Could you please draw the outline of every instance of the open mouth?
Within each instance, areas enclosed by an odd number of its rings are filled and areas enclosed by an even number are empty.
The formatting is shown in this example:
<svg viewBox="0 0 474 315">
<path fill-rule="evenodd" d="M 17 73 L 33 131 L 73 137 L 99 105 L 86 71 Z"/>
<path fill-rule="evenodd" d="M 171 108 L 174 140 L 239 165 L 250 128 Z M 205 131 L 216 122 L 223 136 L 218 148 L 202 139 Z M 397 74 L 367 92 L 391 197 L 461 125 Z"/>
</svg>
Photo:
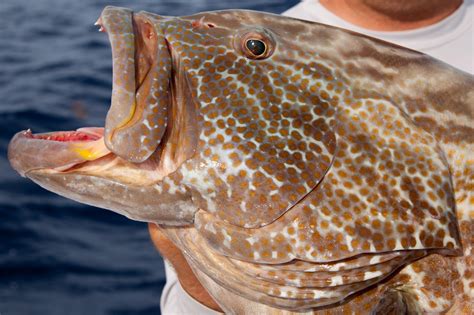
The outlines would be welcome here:
<svg viewBox="0 0 474 315">
<path fill-rule="evenodd" d="M 17 133 L 9 144 L 9 157 L 11 164 L 21 175 L 26 176 L 29 171 L 66 172 L 89 170 L 96 164 L 103 168 L 106 162 L 115 166 L 118 164 L 129 169 L 147 169 L 154 168 L 160 175 L 156 179 L 172 172 L 194 153 L 197 142 L 196 110 L 185 77 L 178 61 L 173 59 L 161 27 L 161 17 L 145 12 L 134 13 L 128 9 L 113 7 L 105 7 L 97 23 L 102 31 L 107 33 L 112 48 L 113 66 L 113 77 L 112 100 L 104 128 L 89 127 L 71 131 L 63 131 L 35 134 L 28 130 Z"/>
</svg>

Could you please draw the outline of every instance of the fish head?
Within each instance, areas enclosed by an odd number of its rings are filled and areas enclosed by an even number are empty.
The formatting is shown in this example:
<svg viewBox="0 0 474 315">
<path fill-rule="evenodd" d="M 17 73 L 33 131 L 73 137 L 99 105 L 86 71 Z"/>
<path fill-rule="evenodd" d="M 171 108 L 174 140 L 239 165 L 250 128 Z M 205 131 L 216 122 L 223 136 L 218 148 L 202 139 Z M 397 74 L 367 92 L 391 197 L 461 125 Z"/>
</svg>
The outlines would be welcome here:
<svg viewBox="0 0 474 315">
<path fill-rule="evenodd" d="M 186 17 L 165 17 L 146 12 L 133 12 L 125 8 L 105 7 L 97 23 L 108 35 L 112 50 L 113 66 L 113 85 L 111 105 L 104 128 L 81 128 L 76 131 L 39 134 L 23 131 L 14 136 L 9 147 L 9 157 L 12 165 L 18 172 L 50 190 L 82 202 L 114 210 L 133 219 L 165 223 L 178 222 L 185 216 L 185 223 L 191 222 L 193 213 L 199 208 L 218 213 L 223 219 L 241 226 L 254 227 L 273 221 L 315 187 L 329 168 L 335 148 L 335 137 L 329 126 L 336 112 L 325 100 L 302 93 L 291 83 L 290 68 L 296 57 L 296 47 L 285 37 L 290 30 L 282 26 L 267 28 L 269 16 L 260 13 L 245 11 L 204 13 Z M 173 197 L 164 197 L 163 190 L 170 191 L 167 181 L 172 182 Z M 314 101 L 322 104 L 316 112 L 311 107 Z M 165 206 L 179 210 L 167 210 L 164 216 L 160 212 Z M 168 206 L 170 200 L 183 206 Z"/>
</svg>

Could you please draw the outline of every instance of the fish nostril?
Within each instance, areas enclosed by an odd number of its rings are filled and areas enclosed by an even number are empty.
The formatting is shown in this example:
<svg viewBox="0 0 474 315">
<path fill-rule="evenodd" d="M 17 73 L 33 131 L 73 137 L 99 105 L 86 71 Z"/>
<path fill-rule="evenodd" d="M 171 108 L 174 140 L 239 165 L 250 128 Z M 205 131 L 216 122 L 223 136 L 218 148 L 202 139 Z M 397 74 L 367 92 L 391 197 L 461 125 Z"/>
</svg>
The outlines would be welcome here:
<svg viewBox="0 0 474 315">
<path fill-rule="evenodd" d="M 204 21 L 205 17 L 204 16 L 199 19 L 200 20 L 195 20 L 191 22 L 192 28 L 200 28 L 204 26 L 208 28 L 213 28 L 217 26 L 213 23 L 206 22 Z"/>
</svg>

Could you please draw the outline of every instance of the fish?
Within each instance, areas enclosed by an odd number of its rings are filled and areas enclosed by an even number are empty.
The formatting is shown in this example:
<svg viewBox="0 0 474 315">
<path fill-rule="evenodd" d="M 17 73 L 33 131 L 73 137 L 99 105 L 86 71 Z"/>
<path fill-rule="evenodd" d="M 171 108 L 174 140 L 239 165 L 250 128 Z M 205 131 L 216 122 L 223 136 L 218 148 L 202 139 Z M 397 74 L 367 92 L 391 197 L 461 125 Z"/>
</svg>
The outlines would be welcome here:
<svg viewBox="0 0 474 315">
<path fill-rule="evenodd" d="M 397 314 L 435 313 L 466 314 L 473 313 L 474 291 L 473 221 L 474 217 L 474 77 L 422 53 L 339 28 L 261 12 L 242 10 L 223 10 L 176 17 L 107 6 L 97 22 L 111 43 L 113 66 L 112 97 L 104 128 L 88 127 L 75 130 L 35 134 L 30 130 L 18 132 L 9 143 L 8 156 L 13 168 L 42 187 L 67 198 L 117 212 L 133 220 L 154 223 L 181 250 L 197 278 L 226 313 L 287 314 L 292 312 L 323 314 Z"/>
</svg>

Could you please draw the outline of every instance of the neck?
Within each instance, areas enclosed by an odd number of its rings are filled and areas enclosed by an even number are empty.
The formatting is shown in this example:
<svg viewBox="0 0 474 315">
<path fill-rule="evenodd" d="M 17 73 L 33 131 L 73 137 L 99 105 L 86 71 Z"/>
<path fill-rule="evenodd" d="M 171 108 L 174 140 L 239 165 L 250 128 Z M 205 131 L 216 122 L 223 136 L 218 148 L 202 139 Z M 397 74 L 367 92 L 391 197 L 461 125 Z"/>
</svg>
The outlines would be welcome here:
<svg viewBox="0 0 474 315">
<path fill-rule="evenodd" d="M 399 31 L 416 29 L 434 24 L 442 20 L 452 14 L 462 4 L 462 0 L 399 0 L 395 1 L 391 0 L 320 0 L 320 2 L 325 8 L 346 21 L 358 26 L 368 29 L 379 31 Z"/>
</svg>

